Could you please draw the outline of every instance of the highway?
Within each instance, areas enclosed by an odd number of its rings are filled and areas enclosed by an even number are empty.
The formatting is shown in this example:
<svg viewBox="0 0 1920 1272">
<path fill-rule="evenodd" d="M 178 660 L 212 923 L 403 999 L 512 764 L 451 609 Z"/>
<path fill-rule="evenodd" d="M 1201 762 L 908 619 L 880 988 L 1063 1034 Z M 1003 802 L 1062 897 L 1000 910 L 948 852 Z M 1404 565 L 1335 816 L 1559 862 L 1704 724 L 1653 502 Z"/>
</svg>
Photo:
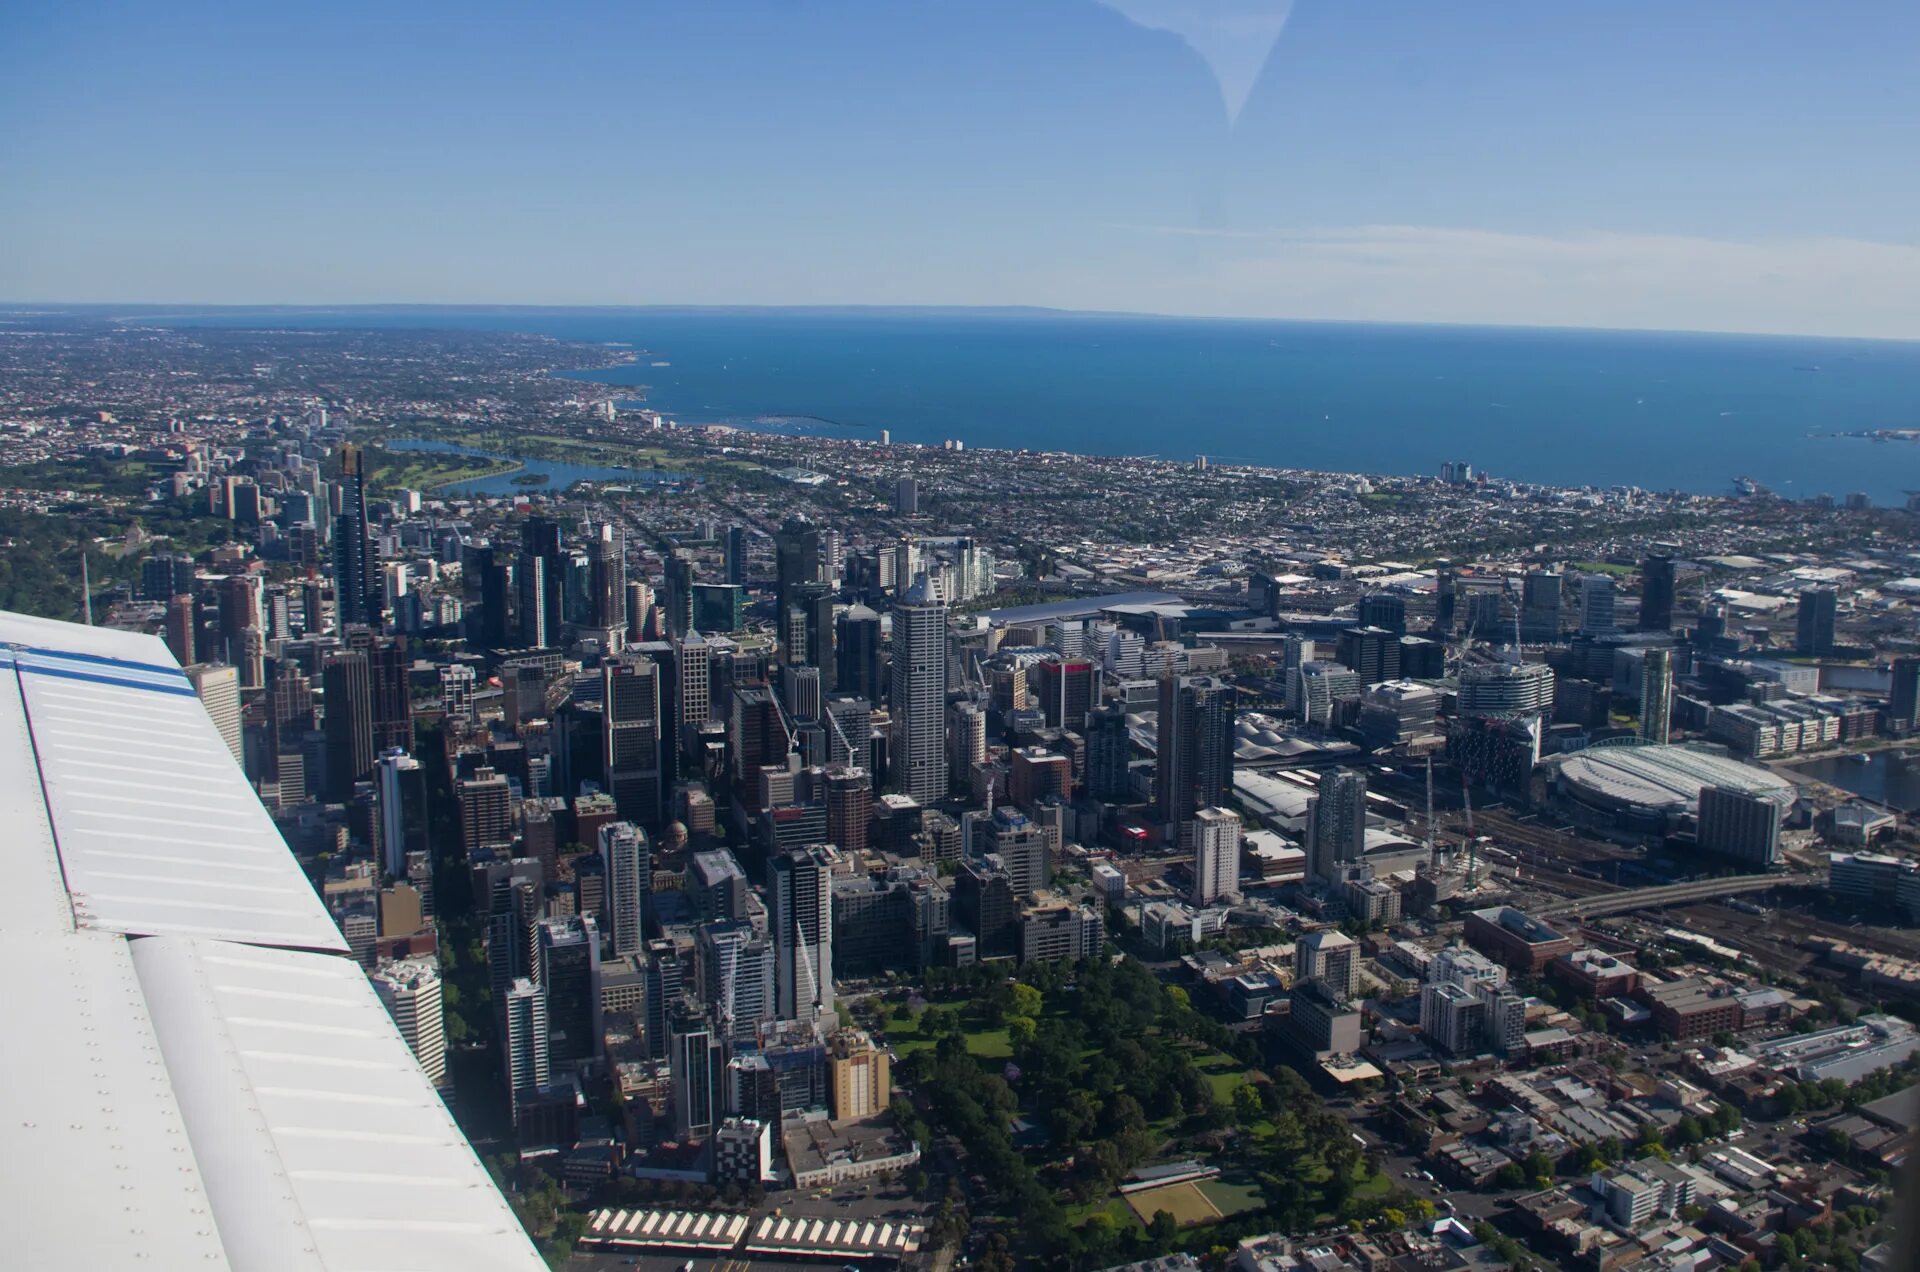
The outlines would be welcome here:
<svg viewBox="0 0 1920 1272">
<path fill-rule="evenodd" d="M 1812 876 L 1761 874 L 1716 878 L 1656 887 L 1601 892 L 1536 909 L 1532 913 L 1543 919 L 1566 915 L 1589 917 L 1715 900 L 1723 897 L 1778 888 L 1803 886 L 1815 882 Z"/>
</svg>

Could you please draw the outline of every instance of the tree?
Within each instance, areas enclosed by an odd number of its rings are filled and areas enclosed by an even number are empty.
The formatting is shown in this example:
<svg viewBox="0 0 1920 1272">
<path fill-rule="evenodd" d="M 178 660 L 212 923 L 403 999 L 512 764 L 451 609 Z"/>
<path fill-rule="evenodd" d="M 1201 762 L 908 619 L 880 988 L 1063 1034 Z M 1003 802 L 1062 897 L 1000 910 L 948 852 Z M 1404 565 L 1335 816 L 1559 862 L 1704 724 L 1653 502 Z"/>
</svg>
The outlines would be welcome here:
<svg viewBox="0 0 1920 1272">
<path fill-rule="evenodd" d="M 1250 1126 L 1262 1119 L 1267 1111 L 1255 1084 L 1247 1083 L 1236 1088 L 1233 1094 L 1233 1112 L 1236 1119 L 1242 1126 Z"/>
<path fill-rule="evenodd" d="M 1156 1246 L 1165 1247 L 1171 1244 L 1178 1236 L 1178 1222 L 1171 1213 L 1163 1209 L 1156 1209 L 1147 1230 L 1149 1236 Z"/>
<path fill-rule="evenodd" d="M 1011 1015 L 1037 1019 L 1043 1009 L 1044 1001 L 1040 991 L 1029 985 L 1016 983 L 1012 988 Z"/>
</svg>

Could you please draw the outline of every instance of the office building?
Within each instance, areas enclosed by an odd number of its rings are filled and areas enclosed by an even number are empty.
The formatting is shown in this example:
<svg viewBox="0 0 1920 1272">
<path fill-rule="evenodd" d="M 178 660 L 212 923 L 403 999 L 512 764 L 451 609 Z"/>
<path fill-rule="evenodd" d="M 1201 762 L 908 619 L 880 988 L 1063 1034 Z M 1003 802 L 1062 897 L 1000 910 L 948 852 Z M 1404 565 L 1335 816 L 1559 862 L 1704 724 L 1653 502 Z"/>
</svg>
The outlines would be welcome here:
<svg viewBox="0 0 1920 1272">
<path fill-rule="evenodd" d="M 820 536 L 818 527 L 793 518 L 774 533 L 776 578 L 775 597 L 775 613 L 784 616 L 796 598 L 799 588 L 819 582 L 821 578 L 821 559 Z"/>
<path fill-rule="evenodd" d="M 379 625 L 384 591 L 378 556 L 367 519 L 364 452 L 351 442 L 342 447 L 339 491 L 341 511 L 335 520 L 334 551 L 335 610 L 340 627 L 360 623 Z"/>
<path fill-rule="evenodd" d="M 1337 647 L 1338 662 L 1356 674 L 1362 687 L 1400 677 L 1401 633 L 1375 627 L 1358 627 L 1345 630 L 1340 635 Z"/>
<path fill-rule="evenodd" d="M 1116 704 L 1098 706 L 1090 713 L 1087 728 L 1087 790 L 1094 799 L 1109 802 L 1123 802 L 1130 798 L 1129 764 L 1131 755 L 1130 736 L 1124 707 Z"/>
<path fill-rule="evenodd" d="M 1040 702 L 1047 726 L 1079 732 L 1083 731 L 1094 700 L 1094 664 L 1086 659 L 1060 657 L 1044 660 L 1035 667 L 1031 682 Z"/>
<path fill-rule="evenodd" d="M 237 763 L 244 763 L 244 754 L 239 678 L 235 667 L 214 664 L 195 664 L 184 667 L 186 676 Z"/>
<path fill-rule="evenodd" d="M 1596 573 L 1582 576 L 1581 587 L 1580 631 L 1584 636 L 1609 635 L 1617 630 L 1615 614 L 1616 583 L 1610 575 Z"/>
<path fill-rule="evenodd" d="M 472 777 L 456 783 L 461 820 L 463 851 L 471 858 L 486 854 L 488 850 L 510 847 L 513 841 L 513 828 L 511 791 L 508 779 L 491 768 L 483 767 L 476 770 Z"/>
<path fill-rule="evenodd" d="M 532 978 L 547 994 L 550 1061 L 555 1064 L 570 1064 L 595 1059 L 603 1046 L 602 1003 L 602 980 L 599 936 L 593 915 L 574 915 L 541 919 L 533 925 Z"/>
<path fill-rule="evenodd" d="M 1649 648 L 1644 651 L 1641 658 L 1639 721 L 1638 737 L 1658 745 L 1669 742 L 1673 689 L 1673 650 L 1661 648 Z"/>
<path fill-rule="evenodd" d="M 625 537 L 614 525 L 602 524 L 589 549 L 589 585 L 587 627 L 600 631 L 625 626 Z"/>
<path fill-rule="evenodd" d="M 1802 591 L 1799 595 L 1796 650 L 1799 654 L 1817 657 L 1827 657 L 1834 653 L 1836 641 L 1837 593 L 1834 588 L 1815 588 Z"/>
<path fill-rule="evenodd" d="M 1309 874 L 1313 878 L 1329 883 L 1339 880 L 1345 867 L 1359 863 L 1364 857 L 1366 820 L 1366 780 L 1363 772 L 1341 768 L 1323 773 L 1307 808 L 1307 850 Z"/>
<path fill-rule="evenodd" d="M 887 696 L 888 686 L 883 678 L 883 647 L 880 616 L 868 606 L 856 604 L 839 613 L 835 620 L 837 672 L 835 686 L 839 693 L 853 695 L 872 703 L 880 702 Z"/>
<path fill-rule="evenodd" d="M 713 1131 L 714 1181 L 724 1186 L 729 1184 L 745 1189 L 759 1187 L 773 1180 L 771 1122 L 765 1119 L 728 1117 Z"/>
<path fill-rule="evenodd" d="M 1231 784 L 1234 736 L 1234 690 L 1226 681 L 1210 676 L 1168 676 L 1159 681 L 1157 766 L 1156 771 L 1160 820 L 1171 828 L 1173 842 L 1186 843 L 1195 813 L 1202 808 L 1225 804 Z"/>
<path fill-rule="evenodd" d="M 1890 692 L 1887 711 L 1888 731 L 1896 735 L 1908 735 L 1920 728 L 1920 657 L 1905 656 L 1895 658 L 1892 663 Z"/>
<path fill-rule="evenodd" d="M 1228 809 L 1208 806 L 1195 812 L 1192 904 L 1204 907 L 1224 898 L 1237 897 L 1239 892 L 1239 872 L 1243 827 L 1239 815 Z"/>
<path fill-rule="evenodd" d="M 1554 673 L 1545 663 L 1516 663 L 1500 661 L 1465 664 L 1459 669 L 1457 711 L 1461 716 L 1492 717 L 1535 715 L 1552 710 L 1554 696 Z"/>
<path fill-rule="evenodd" d="M 369 975 L 373 987 L 423 1071 L 436 1088 L 446 1088 L 449 1083 L 446 1064 L 443 987 L 434 959 L 409 959 L 385 963 Z"/>
<path fill-rule="evenodd" d="M 746 878 L 734 854 L 725 848 L 694 853 L 689 862 L 685 887 L 696 919 L 702 922 L 744 919 L 747 915 L 749 889 Z"/>
<path fill-rule="evenodd" d="M 1650 632 L 1666 632 L 1671 629 L 1676 587 L 1675 568 L 1672 556 L 1667 553 L 1654 553 L 1644 558 L 1641 565 L 1642 593 L 1638 622 L 1638 630 Z"/>
<path fill-rule="evenodd" d="M 834 997 L 831 934 L 831 863 L 823 847 L 802 847 L 781 852 L 768 862 L 768 906 L 769 934 L 775 946 L 776 1010 L 782 1020 L 814 1020 L 833 1011 Z"/>
<path fill-rule="evenodd" d="M 1699 792 L 1697 843 L 1702 851 L 1726 857 L 1758 870 L 1771 869 L 1777 858 L 1783 811 L 1780 801 L 1743 790 L 1706 785 Z"/>
<path fill-rule="evenodd" d="M 725 1054 L 721 1039 L 703 1017 L 692 1013 L 676 1013 L 670 1026 L 670 1069 L 672 1080 L 673 1132 L 679 1140 L 698 1139 L 710 1134 L 724 1114 L 725 1092 Z"/>
<path fill-rule="evenodd" d="M 748 581 L 747 538 L 748 531 L 746 526 L 736 524 L 728 528 L 725 539 L 725 551 L 726 581 L 731 585 L 744 588 Z"/>
<path fill-rule="evenodd" d="M 946 605 L 928 598 L 925 589 L 917 589 L 893 609 L 891 703 L 892 744 L 889 759 L 892 788 L 924 804 L 933 804 L 947 795 L 948 773 L 945 732 L 948 661 Z"/>
<path fill-rule="evenodd" d="M 425 775 L 420 763 L 398 749 L 385 752 L 377 762 L 377 795 L 380 824 L 381 852 L 386 873 L 393 878 L 405 878 L 408 854 L 429 851 L 427 824 Z"/>
<path fill-rule="evenodd" d="M 647 943 L 644 977 L 645 1036 L 648 1057 L 657 1060 L 668 1059 L 672 1016 L 680 1007 L 690 984 L 698 985 L 692 958 L 684 951 L 680 943 L 672 939 L 657 939 Z"/>
<path fill-rule="evenodd" d="M 1342 663 L 1309 659 L 1301 663 L 1290 682 L 1292 700 L 1296 718 L 1305 724 L 1323 726 L 1331 725 L 1336 703 L 1344 699 L 1359 697 L 1362 689 L 1360 678 L 1353 670 Z"/>
<path fill-rule="evenodd" d="M 546 991 L 528 978 L 522 977 L 511 981 L 504 996 L 503 1055 L 511 1114 L 517 1123 L 522 1106 L 551 1081 L 551 1061 Z"/>
<path fill-rule="evenodd" d="M 195 589 L 196 566 L 192 557 L 180 554 L 156 553 L 142 561 L 139 597 L 144 601 L 165 603 L 180 595 L 190 595 Z"/>
<path fill-rule="evenodd" d="M 721 634 L 736 632 L 745 627 L 746 589 L 736 584 L 693 583 L 691 625 L 693 630 Z"/>
<path fill-rule="evenodd" d="M 697 930 L 695 944 L 696 967 L 701 994 L 719 1023 L 723 1038 L 731 1042 L 754 1040 L 761 1026 L 775 1018 L 777 1000 L 774 944 L 745 918 L 704 923 Z"/>
<path fill-rule="evenodd" d="M 647 900 L 652 885 L 650 847 L 645 831 L 627 821 L 617 821 L 598 828 L 598 850 L 605 869 L 606 897 L 612 954 L 621 957 L 640 952 L 644 944 L 644 919 Z"/>
<path fill-rule="evenodd" d="M 1295 986 L 1289 996 L 1289 1010 L 1276 1018 L 1276 1030 L 1291 1047 L 1318 1061 L 1358 1053 L 1365 1039 L 1361 1011 L 1322 981 L 1314 980 Z"/>
<path fill-rule="evenodd" d="M 1563 576 L 1555 570 L 1540 570 L 1527 573 L 1522 583 L 1521 636 L 1523 641 L 1537 643 L 1557 643 L 1561 633 L 1562 590 Z"/>
<path fill-rule="evenodd" d="M 913 477 L 902 477 L 896 480 L 894 506 L 896 512 L 902 515 L 916 515 L 919 510 L 919 494 L 917 482 Z"/>
<path fill-rule="evenodd" d="M 532 650 L 561 644 L 565 612 L 565 578 L 569 568 L 567 555 L 563 552 L 561 528 L 548 518 L 536 516 L 523 523 L 521 550 L 514 565 L 517 596 L 518 644 Z"/>
<path fill-rule="evenodd" d="M 373 719 L 373 692 L 367 655 L 357 651 L 342 651 L 330 656 L 322 671 L 322 690 L 325 709 L 324 729 L 326 752 L 326 790 L 329 801 L 344 802 L 350 798 L 355 783 L 369 778 L 377 757 Z"/>
<path fill-rule="evenodd" d="M 661 817 L 663 795 L 660 667 L 648 658 L 627 658 L 602 664 L 605 788 L 617 805 L 622 819 L 657 828 Z"/>
</svg>

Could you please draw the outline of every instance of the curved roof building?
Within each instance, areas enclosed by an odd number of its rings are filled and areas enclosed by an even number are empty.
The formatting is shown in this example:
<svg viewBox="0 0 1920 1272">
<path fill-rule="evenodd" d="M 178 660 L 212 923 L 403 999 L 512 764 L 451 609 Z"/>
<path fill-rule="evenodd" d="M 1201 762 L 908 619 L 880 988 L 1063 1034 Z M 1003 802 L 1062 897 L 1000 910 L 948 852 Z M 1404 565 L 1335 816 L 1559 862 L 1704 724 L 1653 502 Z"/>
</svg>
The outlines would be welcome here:
<svg viewBox="0 0 1920 1272">
<path fill-rule="evenodd" d="M 1696 813 L 1701 789 L 1708 786 L 1724 787 L 1771 799 L 1784 810 L 1792 806 L 1797 795 L 1792 783 L 1768 770 L 1711 751 L 1673 745 L 1596 746 L 1556 760 L 1559 790 L 1580 802 L 1608 811 L 1674 817 Z"/>
</svg>

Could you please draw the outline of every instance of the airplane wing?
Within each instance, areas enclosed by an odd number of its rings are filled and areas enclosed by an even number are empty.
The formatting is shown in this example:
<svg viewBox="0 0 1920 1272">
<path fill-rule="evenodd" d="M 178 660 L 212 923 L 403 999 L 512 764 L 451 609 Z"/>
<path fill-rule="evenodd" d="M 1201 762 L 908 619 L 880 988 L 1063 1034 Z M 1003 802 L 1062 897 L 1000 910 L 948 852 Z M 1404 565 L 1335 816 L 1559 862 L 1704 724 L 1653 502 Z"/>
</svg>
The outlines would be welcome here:
<svg viewBox="0 0 1920 1272">
<path fill-rule="evenodd" d="M 0 613 L 0 954 L 12 969 L 6 1025 L 0 1029 L 0 1221 L 11 1266 L 344 1271 L 538 1269 L 546 1267 L 403 1040 L 321 904 L 163 642 L 151 637 Z"/>
</svg>

